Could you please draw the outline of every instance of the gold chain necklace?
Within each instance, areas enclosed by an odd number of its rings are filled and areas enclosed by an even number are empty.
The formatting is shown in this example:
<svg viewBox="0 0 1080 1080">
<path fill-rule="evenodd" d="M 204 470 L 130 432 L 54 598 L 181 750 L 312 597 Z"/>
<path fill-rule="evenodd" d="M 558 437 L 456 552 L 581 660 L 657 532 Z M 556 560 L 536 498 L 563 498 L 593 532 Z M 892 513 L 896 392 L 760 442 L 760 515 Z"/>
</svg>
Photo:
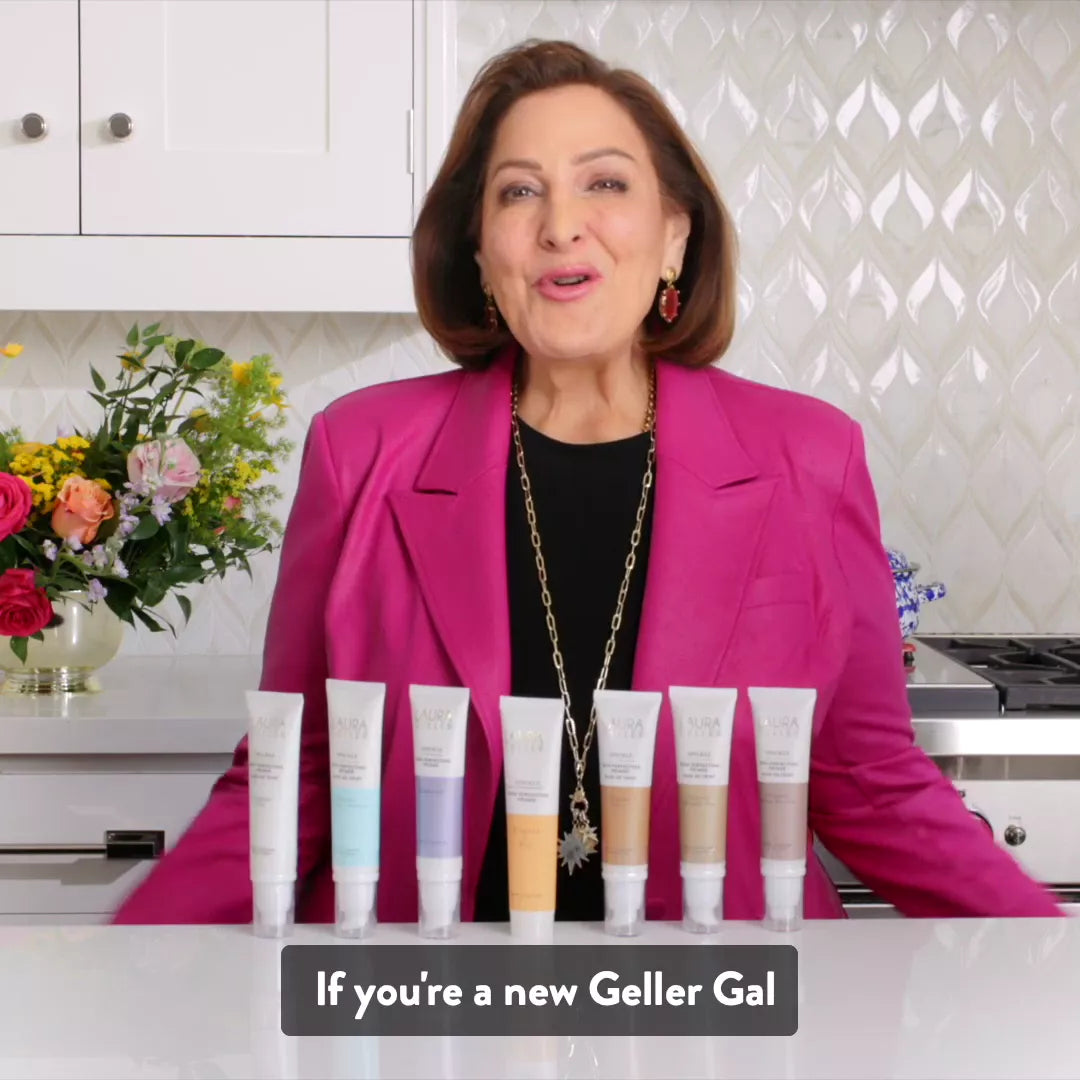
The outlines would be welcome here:
<svg viewBox="0 0 1080 1080">
<path fill-rule="evenodd" d="M 543 557 L 529 478 L 526 469 L 518 419 L 519 387 L 515 377 L 512 392 L 512 429 L 525 504 L 546 618 L 563 705 L 566 728 L 575 764 L 576 787 L 570 799 L 573 827 L 563 835 L 560 845 L 560 860 L 570 874 L 585 862 L 598 848 L 598 836 L 588 817 L 589 804 L 584 790 L 586 763 L 596 728 L 596 711 L 593 703 L 583 749 L 579 749 L 576 724 L 571 714 L 571 705 L 549 589 L 546 565 Z M 656 412 L 656 372 L 651 368 L 649 402 L 643 430 L 651 436 L 642 491 L 615 611 L 596 690 L 605 689 L 630 582 L 636 559 L 653 478 L 656 448 L 655 420 Z"/>
</svg>

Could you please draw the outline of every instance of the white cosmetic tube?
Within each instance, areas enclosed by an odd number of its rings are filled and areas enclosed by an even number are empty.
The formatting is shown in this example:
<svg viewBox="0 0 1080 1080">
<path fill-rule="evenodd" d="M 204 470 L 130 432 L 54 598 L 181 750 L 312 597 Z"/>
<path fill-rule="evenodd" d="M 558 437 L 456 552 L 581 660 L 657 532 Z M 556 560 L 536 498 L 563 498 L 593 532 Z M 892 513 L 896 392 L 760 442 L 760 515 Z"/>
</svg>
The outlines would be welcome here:
<svg viewBox="0 0 1080 1080">
<path fill-rule="evenodd" d="M 726 868 L 726 837 L 731 744 L 738 693 L 736 689 L 671 686 L 668 693 L 673 713 L 679 795 L 680 863 L 683 891 L 683 928 L 694 933 L 713 933 L 720 928 L 723 918 L 723 893 Z"/>
<path fill-rule="evenodd" d="M 558 806 L 564 711 L 562 700 L 505 696 L 500 699 L 507 823 L 508 882 L 511 937 L 528 943 L 549 943 L 553 941 L 557 886 L 558 840 Z"/>
<path fill-rule="evenodd" d="M 361 938 L 368 936 L 375 927 L 377 884 L 379 878 L 382 738 L 386 687 L 383 683 L 330 679 L 326 680 L 328 716 L 332 825 L 332 870 L 335 886 L 336 932 L 340 937 Z"/>
<path fill-rule="evenodd" d="M 409 685 L 413 724 L 415 773 L 416 777 L 417 865 L 419 892 L 419 934 L 426 938 L 444 939 L 454 937 L 460 917 L 460 897 L 463 861 L 462 855 L 463 805 L 466 738 L 470 693 L 468 688 L 416 685 Z"/>
<path fill-rule="evenodd" d="M 766 911 L 764 925 L 777 931 L 792 931 L 802 926 L 808 815 L 808 785 L 813 717 L 817 692 L 811 688 L 772 688 L 750 687 L 748 691 L 754 718 L 757 767 L 761 807 L 762 849 L 761 869 L 764 879 Z"/>
<path fill-rule="evenodd" d="M 645 888 L 648 872 L 651 796 L 655 743 L 662 694 L 656 692 L 603 690 L 595 692 L 602 809 L 600 834 L 602 871 L 605 897 L 605 932 L 615 936 L 634 936 L 641 933 L 645 919 Z"/>
<path fill-rule="evenodd" d="M 253 927 L 258 937 L 279 938 L 289 936 L 295 917 L 295 889 L 298 854 L 299 761 L 304 699 L 302 694 L 265 691 L 247 691 L 250 875 L 253 887 Z"/>
</svg>

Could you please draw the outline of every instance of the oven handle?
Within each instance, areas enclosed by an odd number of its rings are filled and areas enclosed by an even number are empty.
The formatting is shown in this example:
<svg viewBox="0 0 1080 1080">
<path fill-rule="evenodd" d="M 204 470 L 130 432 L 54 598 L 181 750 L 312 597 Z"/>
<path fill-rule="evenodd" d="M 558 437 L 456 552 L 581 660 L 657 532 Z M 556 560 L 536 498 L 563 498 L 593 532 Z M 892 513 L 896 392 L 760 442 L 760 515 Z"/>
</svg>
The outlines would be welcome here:
<svg viewBox="0 0 1080 1080">
<path fill-rule="evenodd" d="M 151 860 L 160 858 L 164 850 L 165 842 L 165 830 L 107 830 L 104 834 L 103 843 L 99 845 L 89 844 L 53 844 L 45 843 L 23 844 L 0 844 L 0 856 L 44 856 L 67 855 L 101 856 L 107 859 Z"/>
<path fill-rule="evenodd" d="M 893 906 L 865 886 L 845 884 L 835 886 L 844 906 L 857 907 L 879 907 L 888 908 Z M 1061 905 L 1080 904 L 1080 883 L 1052 883 L 1044 885 L 1055 897 Z"/>
</svg>

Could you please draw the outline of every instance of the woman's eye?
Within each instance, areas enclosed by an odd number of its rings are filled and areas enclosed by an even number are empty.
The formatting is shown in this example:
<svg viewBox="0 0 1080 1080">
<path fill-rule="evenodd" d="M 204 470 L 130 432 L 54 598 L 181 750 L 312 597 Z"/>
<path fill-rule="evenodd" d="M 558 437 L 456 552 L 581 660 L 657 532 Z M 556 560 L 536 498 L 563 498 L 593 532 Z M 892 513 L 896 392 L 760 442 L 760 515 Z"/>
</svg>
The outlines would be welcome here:
<svg viewBox="0 0 1080 1080">
<path fill-rule="evenodd" d="M 597 188 L 604 191 L 626 191 L 628 186 L 624 181 L 613 178 L 605 178 L 596 181 L 591 185 L 594 189 Z"/>
<path fill-rule="evenodd" d="M 505 187 L 501 194 L 503 201 L 516 201 L 533 193 L 533 189 L 529 185 L 521 184 Z"/>
</svg>

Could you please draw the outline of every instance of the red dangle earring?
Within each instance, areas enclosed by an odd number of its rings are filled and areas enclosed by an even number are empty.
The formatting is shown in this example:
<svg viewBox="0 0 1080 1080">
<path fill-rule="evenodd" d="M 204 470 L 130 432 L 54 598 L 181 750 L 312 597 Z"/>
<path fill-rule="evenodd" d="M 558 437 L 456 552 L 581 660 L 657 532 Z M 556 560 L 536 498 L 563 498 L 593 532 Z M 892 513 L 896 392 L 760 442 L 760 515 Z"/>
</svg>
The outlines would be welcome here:
<svg viewBox="0 0 1080 1080">
<path fill-rule="evenodd" d="M 489 285 L 486 284 L 482 287 L 485 295 L 485 313 L 487 324 L 487 330 L 492 334 L 497 333 L 499 328 L 498 311 L 494 301 L 492 290 Z"/>
<path fill-rule="evenodd" d="M 676 271 L 669 268 L 665 273 L 666 286 L 660 293 L 658 304 L 658 310 L 661 318 L 668 324 L 673 323 L 678 314 L 680 305 L 680 294 L 674 283 L 676 279 Z"/>
</svg>

